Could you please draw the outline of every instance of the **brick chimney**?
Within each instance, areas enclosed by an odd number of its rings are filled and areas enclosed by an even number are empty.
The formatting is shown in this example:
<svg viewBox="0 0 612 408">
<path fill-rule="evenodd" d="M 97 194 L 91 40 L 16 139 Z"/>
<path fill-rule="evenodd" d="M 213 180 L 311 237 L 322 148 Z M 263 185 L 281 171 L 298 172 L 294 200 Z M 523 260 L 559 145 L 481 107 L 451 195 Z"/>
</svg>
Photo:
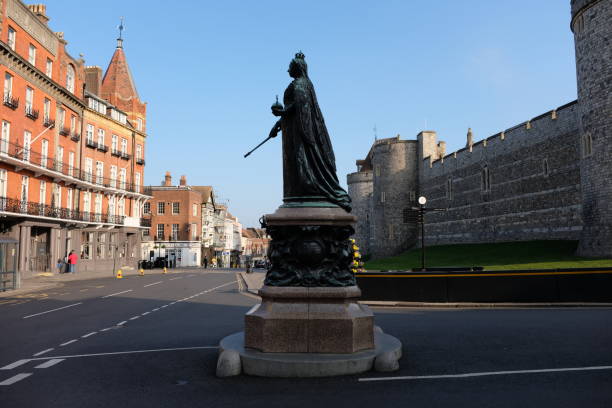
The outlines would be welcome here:
<svg viewBox="0 0 612 408">
<path fill-rule="evenodd" d="M 171 186 L 172 184 L 172 179 L 171 174 L 168 170 L 165 175 L 164 184 L 164 186 Z"/>
<path fill-rule="evenodd" d="M 102 71 L 101 67 L 97 66 L 86 66 L 85 69 L 85 76 L 86 90 L 90 93 L 96 95 L 100 95 L 101 86 L 102 78 Z"/>
<path fill-rule="evenodd" d="M 49 20 L 49 19 L 46 14 L 46 6 L 43 4 L 31 4 L 33 5 L 28 5 L 28 8 L 37 16 L 39 20 L 45 24 L 47 24 Z"/>
<path fill-rule="evenodd" d="M 183 174 L 180 178 L 180 184 L 181 186 L 185 186 L 187 185 L 186 181 L 187 182 L 185 174 L 184 176 Z"/>
</svg>

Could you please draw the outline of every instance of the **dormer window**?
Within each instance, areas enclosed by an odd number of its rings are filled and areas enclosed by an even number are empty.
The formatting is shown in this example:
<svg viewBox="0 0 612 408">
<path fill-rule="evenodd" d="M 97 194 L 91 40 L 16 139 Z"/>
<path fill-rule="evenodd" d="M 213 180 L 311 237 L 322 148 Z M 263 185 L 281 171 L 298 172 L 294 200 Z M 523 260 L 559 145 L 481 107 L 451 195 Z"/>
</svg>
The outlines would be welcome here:
<svg viewBox="0 0 612 408">
<path fill-rule="evenodd" d="M 75 73 L 74 68 L 70 63 L 67 68 L 66 75 L 66 87 L 70 92 L 74 93 L 75 79 Z"/>
</svg>

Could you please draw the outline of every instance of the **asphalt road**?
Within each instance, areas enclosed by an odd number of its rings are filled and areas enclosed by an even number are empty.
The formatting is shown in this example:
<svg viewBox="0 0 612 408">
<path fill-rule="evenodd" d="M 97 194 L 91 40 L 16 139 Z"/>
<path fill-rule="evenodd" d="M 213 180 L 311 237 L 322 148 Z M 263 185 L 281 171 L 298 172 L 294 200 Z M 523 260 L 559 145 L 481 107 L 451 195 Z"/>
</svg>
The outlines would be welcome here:
<svg viewBox="0 0 612 408">
<path fill-rule="evenodd" d="M 243 329 L 243 314 L 258 301 L 239 292 L 234 271 L 186 271 L 167 275 L 153 274 L 119 280 L 107 279 L 68 282 L 64 287 L 13 299 L 0 298 L 0 407 L 310 407 L 346 406 L 355 407 L 612 407 L 612 308 L 460 309 L 440 309 L 374 308 L 377 324 L 404 343 L 401 369 L 394 373 L 367 373 L 357 376 L 315 379 L 271 379 L 243 376 L 218 380 L 214 375 L 218 341 L 225 336 Z"/>
</svg>

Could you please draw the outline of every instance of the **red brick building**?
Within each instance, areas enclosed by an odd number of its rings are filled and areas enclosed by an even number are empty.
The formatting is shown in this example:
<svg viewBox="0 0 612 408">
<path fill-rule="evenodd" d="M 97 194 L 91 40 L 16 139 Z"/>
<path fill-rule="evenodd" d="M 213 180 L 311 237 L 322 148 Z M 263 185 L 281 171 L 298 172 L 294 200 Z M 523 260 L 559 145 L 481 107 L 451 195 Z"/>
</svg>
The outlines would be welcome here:
<svg viewBox="0 0 612 408">
<path fill-rule="evenodd" d="M 112 265 L 135 266 L 139 256 L 142 205 L 150 197 L 143 194 L 146 105 L 140 101 L 126 61 L 121 38 L 103 79 L 96 78 L 97 67 L 86 67 L 83 58 L 75 59 L 67 53 L 63 33 L 55 33 L 49 29 L 45 5 L 26 5 L 18 0 L 0 0 L 0 68 L 3 84 L 3 102 L 0 106 L 1 131 L 0 150 L 0 239 L 19 242 L 19 250 L 15 253 L 20 277 L 55 270 L 56 260 L 64 257 L 69 250 L 75 250 L 81 257 L 77 271 L 96 270 L 112 272 Z"/>
</svg>

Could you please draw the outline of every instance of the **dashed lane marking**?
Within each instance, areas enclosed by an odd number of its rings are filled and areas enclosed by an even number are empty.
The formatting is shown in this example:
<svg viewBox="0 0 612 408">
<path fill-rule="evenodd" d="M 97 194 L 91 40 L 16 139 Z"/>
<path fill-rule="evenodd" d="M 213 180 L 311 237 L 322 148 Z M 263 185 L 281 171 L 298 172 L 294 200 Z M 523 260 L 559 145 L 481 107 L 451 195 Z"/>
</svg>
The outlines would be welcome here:
<svg viewBox="0 0 612 408">
<path fill-rule="evenodd" d="M 108 327 L 100 330 L 101 332 L 105 332 L 112 329 L 114 327 Z"/>
<path fill-rule="evenodd" d="M 135 320 L 140 318 L 142 316 L 134 316 L 130 318 L 128 319 L 130 320 Z"/>
<path fill-rule="evenodd" d="M 134 291 L 131 289 L 111 294 L 101 297 L 103 298 L 107 298 L 118 295 Z"/>
<path fill-rule="evenodd" d="M 122 326 L 126 323 L 128 322 L 126 321 L 122 321 L 118 323 L 117 322 L 116 326 Z"/>
<path fill-rule="evenodd" d="M 93 332 L 91 332 L 85 335 L 81 336 L 82 338 L 86 338 L 96 334 L 97 332 L 95 331 Z"/>
<path fill-rule="evenodd" d="M 407 380 L 440 379 L 457 378 L 464 378 L 490 376 L 501 375 L 531 374 L 538 373 L 566 372 L 577 371 L 611 370 L 612 370 L 612 365 L 606 366 L 594 366 L 580 367 L 558 368 L 524 370 L 499 371 L 487 372 L 478 372 L 455 374 L 429 375 L 413 376 L 381 377 L 361 378 L 357 381 L 363 382 L 380 381 Z"/>
<path fill-rule="evenodd" d="M 145 312 L 141 314 L 141 316 L 145 316 L 151 313 L 152 312 Z"/>
<path fill-rule="evenodd" d="M 53 359 L 47 360 L 47 361 L 43 363 L 36 366 L 35 367 L 35 368 L 40 369 L 48 368 L 57 364 L 65 360 L 66 359 L 59 358 L 55 358 Z"/>
<path fill-rule="evenodd" d="M 40 355 L 45 354 L 55 349 L 53 348 L 48 348 L 48 349 L 41 351 L 32 355 L 35 357 L 40 356 Z"/>
<path fill-rule="evenodd" d="M 8 386 L 13 384 L 32 375 L 34 373 L 20 373 L 1 382 L 0 381 L 0 386 Z"/>
<path fill-rule="evenodd" d="M 61 346 L 62 346 L 62 347 L 73 343 L 79 340 L 77 339 L 74 339 L 70 340 L 59 345 Z"/>
<path fill-rule="evenodd" d="M 39 361 L 43 360 L 75 358 L 88 357 L 102 356 L 119 355 L 130 354 L 149 353 L 153 352 L 174 351 L 200 350 L 203 349 L 218 349 L 218 346 L 196 346 L 192 347 L 172 348 L 151 349 L 137 350 L 126 351 L 112 352 L 85 354 L 71 355 L 55 356 L 43 357 L 27 360 L 32 361 L 36 360 Z"/>
<path fill-rule="evenodd" d="M 147 287 L 159 284 L 163 282 L 164 281 L 159 281 L 157 282 L 156 282 L 149 284 L 143 286 L 143 287 Z"/>
<path fill-rule="evenodd" d="M 177 277 L 173 278 L 168 279 L 170 280 L 173 280 L 182 279 L 182 277 Z"/>
<path fill-rule="evenodd" d="M 3 367 L 0 367 L 0 370 L 9 370 L 18 367 L 27 363 L 32 360 L 30 359 L 22 359 L 7 365 Z"/>
<path fill-rule="evenodd" d="M 60 310 L 76 306 L 82 304 L 82 302 L 78 302 L 78 303 L 73 304 L 58 308 L 42 312 L 26 316 L 23 317 L 23 319 L 27 319 L 33 317 L 49 313 Z"/>
</svg>

